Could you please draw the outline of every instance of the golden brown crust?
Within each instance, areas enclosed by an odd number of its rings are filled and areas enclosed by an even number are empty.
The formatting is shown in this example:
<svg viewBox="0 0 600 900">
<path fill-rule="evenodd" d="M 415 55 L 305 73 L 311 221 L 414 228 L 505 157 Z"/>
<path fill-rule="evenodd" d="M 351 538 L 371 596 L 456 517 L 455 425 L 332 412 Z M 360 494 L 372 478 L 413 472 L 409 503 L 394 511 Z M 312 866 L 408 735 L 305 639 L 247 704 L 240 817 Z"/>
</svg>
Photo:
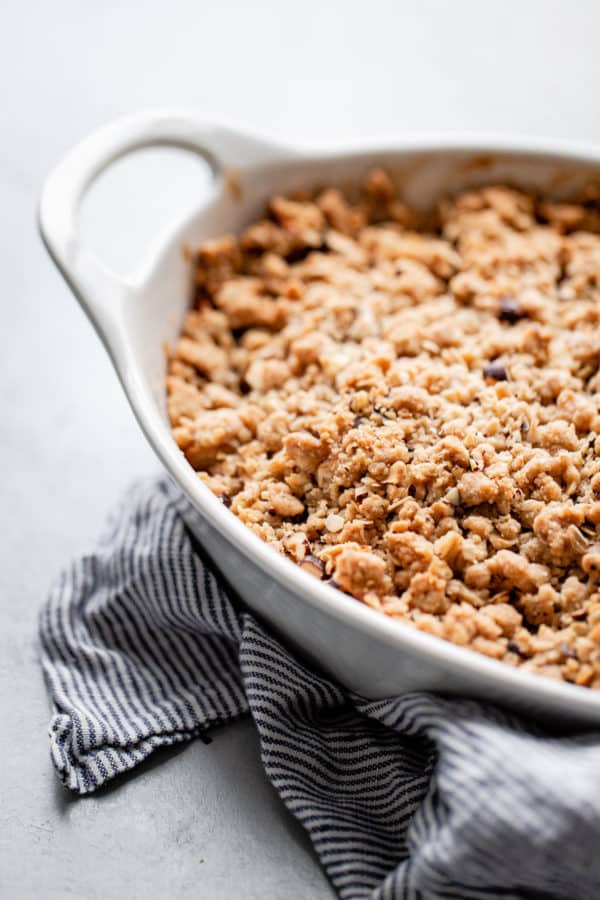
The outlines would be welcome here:
<svg viewBox="0 0 600 900">
<path fill-rule="evenodd" d="M 352 205 L 338 189 L 329 188 L 311 197 L 272 198 L 266 217 L 249 226 L 241 236 L 208 241 L 193 254 L 198 298 L 170 355 L 167 389 L 173 435 L 200 476 L 256 534 L 308 571 L 388 615 L 509 664 L 600 689 L 600 419 L 600 212 L 596 195 L 581 203 L 557 204 L 502 186 L 483 187 L 443 202 L 427 223 L 401 203 L 388 176 L 378 169 L 369 175 L 360 201 Z"/>
</svg>

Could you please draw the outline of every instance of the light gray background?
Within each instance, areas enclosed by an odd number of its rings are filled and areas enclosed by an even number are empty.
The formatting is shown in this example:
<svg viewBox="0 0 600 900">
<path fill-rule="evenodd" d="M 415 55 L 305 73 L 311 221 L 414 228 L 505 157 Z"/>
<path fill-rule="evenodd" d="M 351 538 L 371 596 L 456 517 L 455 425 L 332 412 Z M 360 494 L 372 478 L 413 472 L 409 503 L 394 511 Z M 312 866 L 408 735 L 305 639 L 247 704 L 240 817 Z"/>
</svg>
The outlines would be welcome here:
<svg viewBox="0 0 600 900">
<path fill-rule="evenodd" d="M 35 203 L 43 176 L 73 142 L 116 115 L 150 106 L 190 106 L 212 120 L 240 125 L 291 142 L 318 143 L 413 132 L 466 130 L 540 135 L 600 142 L 600 114 L 598 110 L 600 5 L 594 0 L 505 0 L 497 4 L 466 0 L 251 2 L 38 2 L 4 1 L 0 7 L 0 495 L 2 526 L 0 533 L 2 739 L 0 745 L 0 895 L 4 898 L 225 898 L 332 897 L 304 834 L 283 808 L 261 771 L 255 733 L 249 721 L 219 731 L 208 748 L 199 742 L 161 757 L 96 797 L 74 801 L 57 782 L 50 768 L 46 733 L 49 711 L 36 659 L 36 613 L 47 586 L 63 561 L 91 545 L 107 510 L 132 478 L 155 470 L 155 463 L 127 408 L 102 349 L 41 247 L 35 228 Z M 202 177 L 190 160 L 140 159 L 139 168 L 123 165 L 120 180 L 108 178 L 85 212 L 86 234 L 116 267 L 133 265 L 158 225 L 201 195 Z"/>
</svg>

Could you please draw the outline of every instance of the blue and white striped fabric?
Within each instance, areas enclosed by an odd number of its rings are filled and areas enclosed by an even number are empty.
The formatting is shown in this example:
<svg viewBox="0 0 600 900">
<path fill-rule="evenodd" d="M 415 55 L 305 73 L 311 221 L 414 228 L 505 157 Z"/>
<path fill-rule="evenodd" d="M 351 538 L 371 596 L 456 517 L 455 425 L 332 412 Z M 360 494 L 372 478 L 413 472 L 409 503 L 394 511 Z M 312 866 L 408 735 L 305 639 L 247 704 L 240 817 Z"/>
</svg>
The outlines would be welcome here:
<svg viewBox="0 0 600 900">
<path fill-rule="evenodd" d="M 40 623 L 43 665 L 55 709 L 50 729 L 52 759 L 59 777 L 73 792 L 86 795 L 143 760 L 157 747 L 184 741 L 250 711 L 260 734 L 263 766 L 287 807 L 304 826 L 339 897 L 354 900 L 462 898 L 600 898 L 600 735 L 555 738 L 534 731 L 496 709 L 465 700 L 447 700 L 420 693 L 376 702 L 354 696 L 303 666 L 248 614 L 237 610 L 198 554 L 177 512 L 175 492 L 164 479 L 137 485 L 126 497 L 96 550 L 75 563 L 61 576 L 42 611 Z"/>
</svg>

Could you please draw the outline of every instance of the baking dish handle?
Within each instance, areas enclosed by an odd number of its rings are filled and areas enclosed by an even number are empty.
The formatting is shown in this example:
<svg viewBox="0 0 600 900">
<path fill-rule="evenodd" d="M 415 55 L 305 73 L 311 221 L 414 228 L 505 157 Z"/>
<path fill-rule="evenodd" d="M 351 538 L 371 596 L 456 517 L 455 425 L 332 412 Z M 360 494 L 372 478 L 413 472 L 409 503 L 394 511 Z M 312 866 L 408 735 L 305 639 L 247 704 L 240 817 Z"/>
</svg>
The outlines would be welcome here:
<svg viewBox="0 0 600 900">
<path fill-rule="evenodd" d="M 40 233 L 51 256 L 95 326 L 111 346 L 113 342 L 123 307 L 133 289 L 132 283 L 113 272 L 93 253 L 82 244 L 78 235 L 78 214 L 82 199 L 93 182 L 111 163 L 133 151 L 152 146 L 170 146 L 182 148 L 201 155 L 211 167 L 215 191 L 228 171 L 279 161 L 294 155 L 291 151 L 232 130 L 207 124 L 187 114 L 153 112 L 123 118 L 97 131 L 72 149 L 47 178 L 42 191 L 38 211 Z"/>
</svg>

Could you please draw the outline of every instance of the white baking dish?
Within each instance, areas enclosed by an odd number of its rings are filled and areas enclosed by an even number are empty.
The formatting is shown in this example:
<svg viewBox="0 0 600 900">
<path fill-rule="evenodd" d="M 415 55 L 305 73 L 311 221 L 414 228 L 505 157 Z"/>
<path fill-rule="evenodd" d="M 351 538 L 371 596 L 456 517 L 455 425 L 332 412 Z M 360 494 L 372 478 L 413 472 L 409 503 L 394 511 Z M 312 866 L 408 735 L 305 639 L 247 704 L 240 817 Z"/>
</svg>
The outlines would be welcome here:
<svg viewBox="0 0 600 900">
<path fill-rule="evenodd" d="M 189 269 L 181 248 L 226 232 L 237 231 L 259 213 L 269 195 L 296 187 L 358 181 L 373 163 L 382 164 L 402 183 L 405 199 L 416 206 L 428 206 L 438 193 L 488 181 L 505 181 L 566 195 L 600 172 L 600 150 L 497 140 L 430 138 L 419 140 L 402 139 L 384 147 L 323 152 L 300 151 L 273 145 L 229 130 L 208 125 L 188 114 L 154 113 L 127 118 L 102 129 L 74 148 L 46 180 L 39 209 L 40 229 L 47 248 L 103 340 L 140 425 L 167 471 L 181 490 L 183 512 L 201 544 L 249 608 L 306 656 L 348 687 L 373 699 L 414 690 L 430 690 L 489 699 L 557 724 L 600 724 L 600 694 L 523 672 L 395 622 L 318 581 L 268 547 L 229 512 L 202 483 L 172 440 L 165 409 L 163 345 L 177 336 L 189 299 Z M 114 275 L 79 242 L 77 209 L 88 186 L 110 163 L 130 151 L 152 145 L 174 145 L 200 154 L 209 162 L 214 176 L 211 197 L 188 221 L 170 229 L 138 277 L 128 283 Z M 240 191 L 230 190 L 233 177 Z"/>
</svg>

